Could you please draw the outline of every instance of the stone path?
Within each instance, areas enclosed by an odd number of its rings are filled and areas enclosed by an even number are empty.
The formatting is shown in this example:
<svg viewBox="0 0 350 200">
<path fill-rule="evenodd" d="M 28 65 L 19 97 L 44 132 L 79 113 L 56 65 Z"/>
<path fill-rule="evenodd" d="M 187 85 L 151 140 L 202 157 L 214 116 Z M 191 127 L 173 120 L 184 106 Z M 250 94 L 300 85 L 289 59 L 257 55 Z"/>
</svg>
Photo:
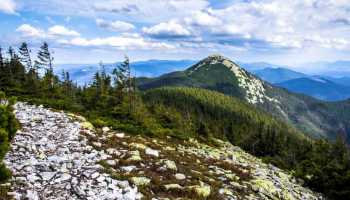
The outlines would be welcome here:
<svg viewBox="0 0 350 200">
<path fill-rule="evenodd" d="M 66 114 L 62 112 L 55 112 L 41 107 L 33 106 L 23 103 L 17 103 L 15 106 L 15 113 L 22 126 L 22 130 L 19 131 L 12 142 L 11 149 L 6 155 L 4 161 L 7 166 L 13 173 L 13 177 L 11 181 L 12 187 L 12 193 L 15 199 L 22 199 L 37 200 L 41 199 L 50 200 L 84 199 L 91 200 L 101 199 L 102 200 L 123 199 L 127 200 L 140 199 L 141 195 L 138 191 L 136 187 L 130 186 L 128 181 L 121 181 L 113 179 L 107 174 L 103 173 L 103 167 L 97 163 L 102 160 L 108 159 L 109 155 L 102 151 L 98 151 L 88 144 L 87 139 L 79 132 L 83 131 L 79 122 L 75 122 Z"/>
</svg>

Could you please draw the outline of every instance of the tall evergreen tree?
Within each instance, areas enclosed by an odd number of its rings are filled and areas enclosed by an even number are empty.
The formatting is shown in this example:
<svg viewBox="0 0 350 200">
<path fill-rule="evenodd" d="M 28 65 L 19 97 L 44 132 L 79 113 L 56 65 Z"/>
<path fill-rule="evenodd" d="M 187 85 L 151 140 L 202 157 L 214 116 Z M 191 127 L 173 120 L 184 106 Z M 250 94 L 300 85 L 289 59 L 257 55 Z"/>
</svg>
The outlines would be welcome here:
<svg viewBox="0 0 350 200">
<path fill-rule="evenodd" d="M 53 70 L 53 62 L 54 58 L 52 56 L 47 43 L 45 41 L 40 48 L 39 52 L 38 53 L 38 59 L 36 62 L 36 64 L 38 67 L 46 69 L 45 79 L 47 80 L 50 88 L 52 89 L 54 88 L 55 78 Z"/>
<path fill-rule="evenodd" d="M 2 53 L 2 49 L 0 45 L 0 67 L 3 68 L 4 64 L 4 59 Z"/>
<path fill-rule="evenodd" d="M 20 59 L 25 65 L 27 69 L 27 71 L 30 71 L 32 68 L 32 62 L 30 54 L 30 51 L 26 42 L 23 42 L 19 48 Z"/>
<path fill-rule="evenodd" d="M 130 66 L 129 58 L 126 56 L 124 61 L 114 69 L 112 73 L 114 76 L 114 81 L 116 88 L 116 95 L 118 99 L 122 101 L 123 99 L 127 97 L 128 99 L 129 106 L 129 110 L 131 113 L 133 103 L 132 100 L 133 95 L 132 92 L 133 90 L 131 73 Z"/>
<path fill-rule="evenodd" d="M 39 52 L 38 53 L 38 60 L 36 61 L 39 66 L 47 69 L 48 70 L 53 72 L 53 62 L 54 58 L 52 56 L 50 50 L 49 52 L 49 47 L 47 43 L 45 41 L 40 48 Z"/>
<path fill-rule="evenodd" d="M 9 47 L 7 52 L 9 56 L 9 60 L 10 62 L 14 60 L 16 56 L 15 57 L 15 52 L 13 48 L 11 46 Z"/>
</svg>

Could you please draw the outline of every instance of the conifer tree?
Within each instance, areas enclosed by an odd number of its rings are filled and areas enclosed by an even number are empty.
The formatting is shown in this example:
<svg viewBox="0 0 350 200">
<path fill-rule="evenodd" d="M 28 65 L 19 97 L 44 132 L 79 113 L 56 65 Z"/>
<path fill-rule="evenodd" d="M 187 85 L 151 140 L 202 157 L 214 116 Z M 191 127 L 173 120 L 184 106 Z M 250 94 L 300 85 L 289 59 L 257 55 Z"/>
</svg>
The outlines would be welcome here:
<svg viewBox="0 0 350 200">
<path fill-rule="evenodd" d="M 4 66 L 4 59 L 2 53 L 2 49 L 0 45 L 0 68 L 3 68 Z"/>
<path fill-rule="evenodd" d="M 124 61 L 113 70 L 114 80 L 116 88 L 116 94 L 117 98 L 121 101 L 126 97 L 128 97 L 129 111 L 130 112 L 131 112 L 133 103 L 132 94 L 132 90 L 133 90 L 131 73 L 130 66 L 129 58 L 126 56 Z"/>
<path fill-rule="evenodd" d="M 36 61 L 36 65 L 40 68 L 45 68 L 46 70 L 45 78 L 48 80 L 49 87 L 52 89 L 54 88 L 54 80 L 53 63 L 54 58 L 52 56 L 47 43 L 45 41 L 40 48 L 39 52 L 38 53 L 38 60 Z"/>
<path fill-rule="evenodd" d="M 30 54 L 30 51 L 26 42 L 23 42 L 19 48 L 20 60 L 26 65 L 27 69 L 27 71 L 30 71 L 32 68 L 32 62 Z"/>
<path fill-rule="evenodd" d="M 14 49 L 10 46 L 8 49 L 8 52 L 7 52 L 9 56 L 9 60 L 10 62 L 14 60 L 15 58 L 15 53 Z"/>
</svg>

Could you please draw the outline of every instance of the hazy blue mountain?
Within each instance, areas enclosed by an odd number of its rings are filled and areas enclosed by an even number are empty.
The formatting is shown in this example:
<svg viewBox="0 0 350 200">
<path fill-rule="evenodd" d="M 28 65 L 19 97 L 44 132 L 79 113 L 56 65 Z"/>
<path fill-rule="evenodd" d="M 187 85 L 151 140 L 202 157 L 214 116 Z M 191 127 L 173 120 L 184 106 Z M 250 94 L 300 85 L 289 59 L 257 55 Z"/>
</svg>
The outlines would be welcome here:
<svg viewBox="0 0 350 200">
<path fill-rule="evenodd" d="M 338 77 L 349 76 L 350 78 L 350 61 L 337 61 L 333 62 L 320 62 L 306 63 L 301 65 L 299 68 L 305 70 L 302 72 L 313 74 L 328 76 L 334 77 Z"/>
<path fill-rule="evenodd" d="M 323 76 L 324 78 L 329 80 L 340 85 L 349 86 L 350 88 L 350 77 L 342 76 L 344 77 L 335 77 Z"/>
<path fill-rule="evenodd" d="M 255 62 L 249 63 L 241 62 L 237 61 L 239 62 L 235 62 L 243 68 L 250 72 L 255 72 L 253 71 L 261 70 L 267 68 L 290 68 L 287 66 L 277 65 L 265 62 Z"/>
<path fill-rule="evenodd" d="M 298 78 L 307 77 L 308 75 L 298 72 L 288 69 L 279 67 L 277 68 L 272 68 L 268 67 L 260 70 L 253 71 L 252 73 L 264 80 L 269 82 L 272 83 L 277 83 L 286 81 Z"/>
<path fill-rule="evenodd" d="M 146 61 L 142 61 L 132 62 L 131 65 L 133 75 L 140 77 L 140 76 L 147 77 L 153 77 L 158 76 L 162 74 L 185 69 L 195 63 L 197 61 L 187 60 L 148 60 Z M 80 85 L 88 84 L 92 79 L 96 71 L 101 70 L 101 66 L 98 64 L 63 64 L 59 65 L 55 68 L 55 72 L 58 74 L 62 73 L 63 70 L 68 71 L 70 74 L 72 79 L 74 80 Z M 106 63 L 108 64 L 103 64 L 107 73 L 111 73 L 115 66 L 121 63 Z"/>
<path fill-rule="evenodd" d="M 274 84 L 276 85 L 287 89 L 290 91 L 307 95 L 312 96 L 319 99 L 330 101 L 335 101 L 347 99 L 350 97 L 350 87 L 338 84 L 331 81 L 325 78 L 319 77 L 302 77 L 304 78 L 299 78 L 286 81 L 284 82 Z"/>
</svg>

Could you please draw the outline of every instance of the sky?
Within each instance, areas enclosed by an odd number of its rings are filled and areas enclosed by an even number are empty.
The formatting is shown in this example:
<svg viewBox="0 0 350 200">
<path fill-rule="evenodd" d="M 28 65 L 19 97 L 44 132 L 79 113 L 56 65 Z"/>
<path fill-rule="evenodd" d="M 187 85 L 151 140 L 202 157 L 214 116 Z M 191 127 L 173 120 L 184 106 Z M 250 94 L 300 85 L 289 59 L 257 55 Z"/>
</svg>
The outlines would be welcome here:
<svg viewBox="0 0 350 200">
<path fill-rule="evenodd" d="M 132 61 L 154 59 L 186 59 L 197 60 L 212 54 L 222 54 L 232 59 L 247 62 L 265 61 L 277 64 L 292 65 L 309 62 L 344 60 L 350 60 L 350 0 L 208 0 L 56 0 L 0 0 L 0 45 L 5 48 L 11 45 L 17 47 L 24 41 L 28 42 L 34 53 L 43 41 L 47 41 L 54 55 L 56 63 L 96 63 L 100 61 L 111 62 L 122 60 L 124 55 L 128 55 Z"/>
</svg>

